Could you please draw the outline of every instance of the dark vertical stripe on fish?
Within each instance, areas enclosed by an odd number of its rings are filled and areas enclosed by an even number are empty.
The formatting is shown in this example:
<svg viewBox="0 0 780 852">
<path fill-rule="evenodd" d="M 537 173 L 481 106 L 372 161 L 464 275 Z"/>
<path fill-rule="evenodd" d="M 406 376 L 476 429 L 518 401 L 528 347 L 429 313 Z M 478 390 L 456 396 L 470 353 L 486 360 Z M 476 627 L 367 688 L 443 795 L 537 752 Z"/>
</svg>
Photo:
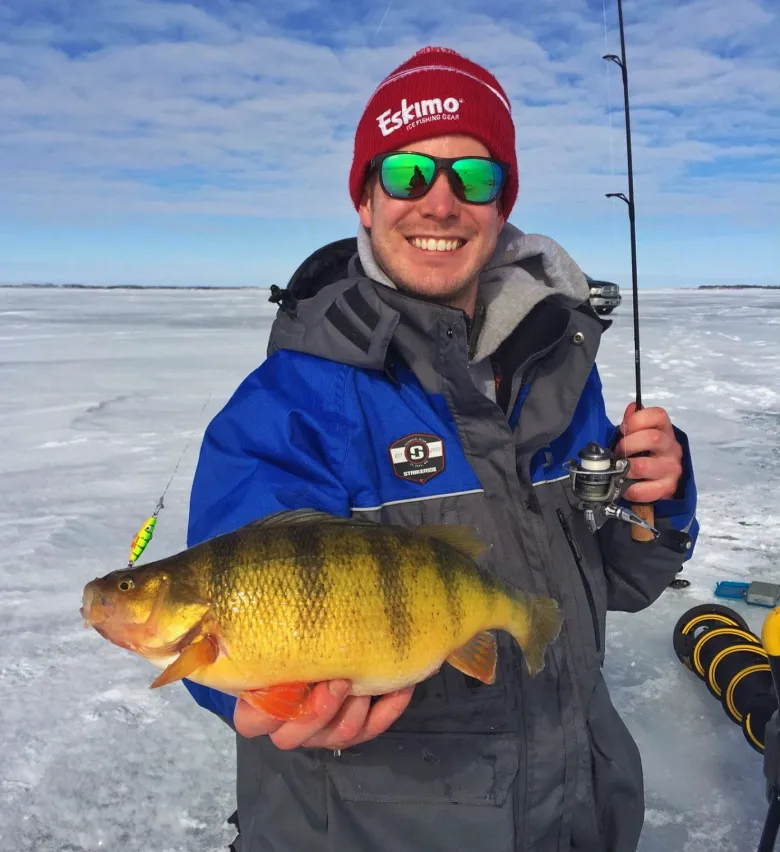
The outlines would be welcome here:
<svg viewBox="0 0 780 852">
<path fill-rule="evenodd" d="M 402 556 L 403 544 L 392 530 L 379 535 L 375 530 L 367 530 L 363 534 L 378 570 L 379 587 L 393 647 L 399 657 L 404 657 L 408 652 L 411 642 L 411 619 L 409 594 L 404 582 Z"/>
<path fill-rule="evenodd" d="M 326 567 L 326 553 L 324 540 L 328 533 L 318 524 L 299 524 L 288 527 L 287 534 L 293 549 L 297 576 L 301 584 L 301 593 L 297 598 L 297 618 L 300 635 L 313 642 L 320 636 L 325 626 L 326 607 L 325 602 L 329 589 Z"/>
<path fill-rule="evenodd" d="M 433 537 L 429 543 L 433 551 L 435 568 L 438 576 L 444 587 L 447 601 L 448 612 L 454 634 L 458 635 L 460 633 L 463 614 L 458 593 L 458 574 L 455 563 L 463 558 L 451 546 Z"/>
</svg>

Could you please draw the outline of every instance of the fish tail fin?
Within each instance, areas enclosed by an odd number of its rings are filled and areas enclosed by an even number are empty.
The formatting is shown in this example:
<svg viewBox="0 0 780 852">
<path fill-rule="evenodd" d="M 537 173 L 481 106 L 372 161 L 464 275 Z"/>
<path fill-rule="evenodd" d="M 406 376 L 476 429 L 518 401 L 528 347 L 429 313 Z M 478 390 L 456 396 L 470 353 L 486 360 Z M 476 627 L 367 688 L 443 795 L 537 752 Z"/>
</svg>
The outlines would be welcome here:
<svg viewBox="0 0 780 852">
<path fill-rule="evenodd" d="M 547 646 L 553 643 L 559 635 L 563 620 L 557 601 L 548 597 L 530 594 L 526 594 L 516 601 L 513 614 L 508 629 L 521 646 L 529 672 L 533 677 L 544 668 L 544 657 Z"/>
</svg>

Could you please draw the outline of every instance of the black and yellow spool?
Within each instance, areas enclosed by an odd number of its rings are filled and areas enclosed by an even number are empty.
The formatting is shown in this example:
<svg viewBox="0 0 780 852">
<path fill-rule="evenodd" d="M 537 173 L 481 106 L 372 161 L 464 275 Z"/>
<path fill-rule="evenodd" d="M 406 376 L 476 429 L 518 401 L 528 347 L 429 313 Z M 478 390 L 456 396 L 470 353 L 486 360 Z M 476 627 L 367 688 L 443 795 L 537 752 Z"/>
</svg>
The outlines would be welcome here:
<svg viewBox="0 0 780 852">
<path fill-rule="evenodd" d="M 736 642 L 725 647 L 714 656 L 707 669 L 706 683 L 713 696 L 720 700 L 738 675 L 757 665 L 763 670 L 768 671 L 767 653 L 760 644 Z"/>
<path fill-rule="evenodd" d="M 743 617 L 733 610 L 720 604 L 703 604 L 690 609 L 679 618 L 673 633 L 673 643 L 675 651 L 681 663 L 691 670 L 695 670 L 692 662 L 694 647 L 698 639 L 707 631 L 725 627 L 736 627 L 749 633 L 749 628 Z"/>
<path fill-rule="evenodd" d="M 678 621 L 674 637 L 675 650 L 681 662 L 703 680 L 711 694 L 719 700 L 729 718 L 740 726 L 747 741 L 757 752 L 763 752 L 766 723 L 777 707 L 770 667 L 770 657 L 760 638 L 750 630 L 742 616 L 727 607 L 717 604 L 705 604 L 688 610 Z M 780 619 L 779 615 L 777 635 L 778 666 L 780 667 Z"/>
<path fill-rule="evenodd" d="M 713 662 L 723 650 L 738 644 L 754 645 L 760 649 L 760 639 L 749 630 L 743 630 L 737 627 L 729 626 L 706 631 L 695 641 L 692 658 L 693 671 L 710 686 L 710 668 Z"/>
</svg>

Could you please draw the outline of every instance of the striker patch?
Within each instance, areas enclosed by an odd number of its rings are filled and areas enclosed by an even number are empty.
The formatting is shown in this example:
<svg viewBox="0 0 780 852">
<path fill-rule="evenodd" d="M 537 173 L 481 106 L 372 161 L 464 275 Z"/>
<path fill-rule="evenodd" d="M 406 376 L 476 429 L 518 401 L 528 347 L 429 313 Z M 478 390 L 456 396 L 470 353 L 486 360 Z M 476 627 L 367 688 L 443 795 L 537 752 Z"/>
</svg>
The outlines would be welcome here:
<svg viewBox="0 0 780 852">
<path fill-rule="evenodd" d="M 445 466 L 445 457 L 443 441 L 440 437 L 434 435 L 421 433 L 414 433 L 401 438 L 390 445 L 389 450 L 391 461 L 395 475 L 403 480 L 423 484 L 443 471 Z"/>
</svg>

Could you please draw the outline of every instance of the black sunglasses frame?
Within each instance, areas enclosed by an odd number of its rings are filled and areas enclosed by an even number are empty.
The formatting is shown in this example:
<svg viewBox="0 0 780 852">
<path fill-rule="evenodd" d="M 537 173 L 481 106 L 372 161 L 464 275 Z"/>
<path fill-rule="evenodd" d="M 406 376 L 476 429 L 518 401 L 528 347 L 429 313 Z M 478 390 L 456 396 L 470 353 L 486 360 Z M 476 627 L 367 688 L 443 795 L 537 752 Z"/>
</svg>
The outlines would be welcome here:
<svg viewBox="0 0 780 852">
<path fill-rule="evenodd" d="M 415 201 L 423 197 L 428 193 L 435 182 L 439 172 L 444 171 L 454 195 L 464 203 L 482 206 L 492 204 L 500 195 L 508 180 L 510 169 L 510 164 L 496 158 L 477 156 L 464 156 L 453 158 L 442 158 L 414 151 L 393 151 L 377 155 L 369 162 L 369 175 L 373 169 L 377 171 L 380 185 L 383 191 L 387 196 L 396 200 L 402 200 Z M 399 154 L 412 154 L 428 159 L 434 163 L 435 170 L 429 183 L 419 195 L 399 197 L 388 190 L 384 183 L 382 175 L 382 165 L 386 159 Z M 454 170 L 454 164 L 463 160 L 484 160 L 500 166 L 502 175 L 501 180 L 494 196 L 486 201 L 471 201 L 466 199 L 461 186 L 461 179 Z"/>
</svg>

